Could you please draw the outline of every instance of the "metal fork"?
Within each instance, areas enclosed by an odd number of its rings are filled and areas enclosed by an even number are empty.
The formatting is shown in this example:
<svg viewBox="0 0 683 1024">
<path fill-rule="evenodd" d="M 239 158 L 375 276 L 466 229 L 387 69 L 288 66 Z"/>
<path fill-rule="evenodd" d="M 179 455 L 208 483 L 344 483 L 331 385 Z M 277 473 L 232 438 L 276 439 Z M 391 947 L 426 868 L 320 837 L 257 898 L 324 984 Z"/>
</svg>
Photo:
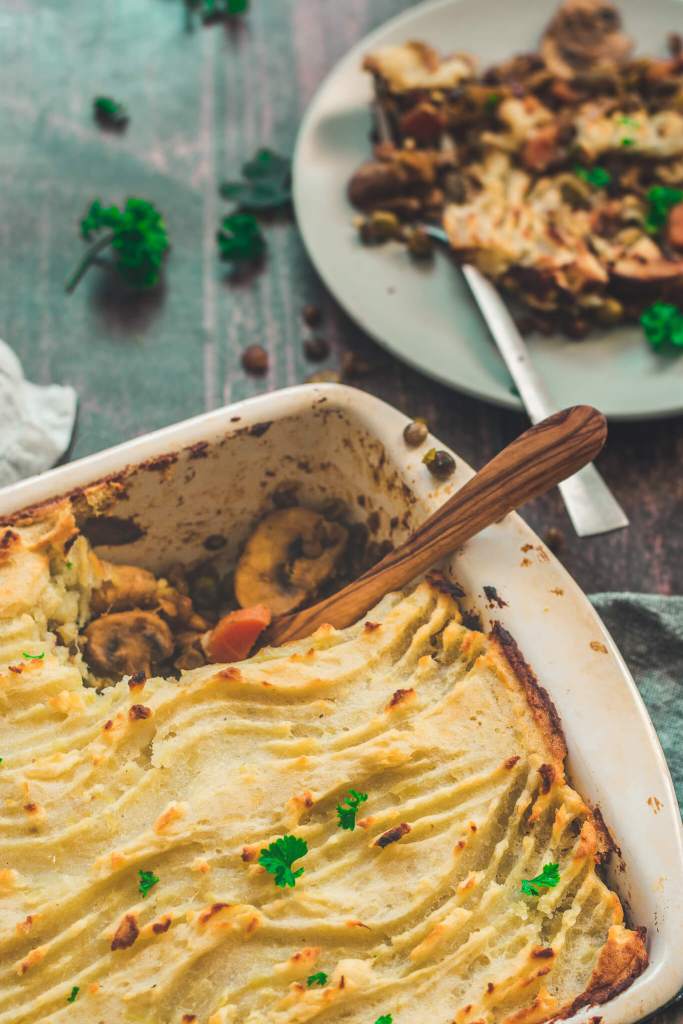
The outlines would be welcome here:
<svg viewBox="0 0 683 1024">
<path fill-rule="evenodd" d="M 532 361 L 526 344 L 497 289 L 475 266 L 465 264 L 461 269 L 476 302 L 512 378 L 532 423 L 538 422 L 558 410 Z M 578 536 L 591 536 L 626 527 L 629 523 L 628 518 L 594 465 L 590 463 L 577 473 L 558 485 L 563 500 L 573 526 Z M 448 245 L 448 238 L 443 229 L 423 224 L 424 230 L 435 240 Z"/>
<path fill-rule="evenodd" d="M 558 410 L 532 362 L 526 345 L 499 293 L 487 278 L 473 265 L 463 265 L 462 271 L 475 300 L 513 380 L 532 423 L 536 423 Z M 629 526 L 628 518 L 592 462 L 579 472 L 559 485 L 562 498 L 573 526 L 578 536 L 590 536 L 608 532 Z M 375 122 L 379 138 L 384 142 L 393 143 L 393 135 L 389 121 L 380 103 L 374 102 Z M 434 239 L 450 247 L 447 236 L 443 229 L 428 225 L 421 226 Z M 444 137 L 444 149 L 450 149 L 450 140 Z"/>
</svg>

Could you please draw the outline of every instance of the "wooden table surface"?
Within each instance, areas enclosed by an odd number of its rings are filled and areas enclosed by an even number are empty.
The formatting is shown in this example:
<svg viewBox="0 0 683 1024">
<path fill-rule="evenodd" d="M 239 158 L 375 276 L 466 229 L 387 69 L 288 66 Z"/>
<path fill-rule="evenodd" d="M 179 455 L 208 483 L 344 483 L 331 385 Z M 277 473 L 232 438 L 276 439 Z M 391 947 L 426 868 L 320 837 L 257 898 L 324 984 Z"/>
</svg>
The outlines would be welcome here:
<svg viewBox="0 0 683 1024">
<path fill-rule="evenodd" d="M 370 373 L 353 381 L 412 415 L 425 417 L 434 432 L 476 467 L 525 427 L 524 417 L 451 392 L 396 362 L 375 345 L 343 314 L 315 276 L 291 218 L 279 219 L 267 228 L 269 256 L 262 272 L 239 284 L 231 283 L 217 258 L 214 234 L 225 207 L 216 187 L 262 144 L 291 154 L 300 118 L 326 72 L 365 32 L 412 4 L 407 0 L 252 0 L 252 12 L 234 31 L 217 26 L 186 32 L 181 0 L 129 0 L 85 5 L 81 0 L 0 0 L 0 205 L 0 335 L 16 349 L 31 380 L 72 383 L 81 397 L 77 429 L 70 457 L 78 457 L 167 424 L 244 397 L 303 381 L 314 369 L 338 368 L 345 350 L 361 353 L 373 365 Z M 631 528 L 606 537 L 578 540 L 573 535 L 557 493 L 529 505 L 524 514 L 541 534 L 556 526 L 566 535 L 560 556 L 585 590 L 683 591 L 682 487 L 683 419 L 613 426 L 599 466 L 630 517 Z M 82 251 L 76 228 L 86 205 L 95 197 L 118 202 L 130 194 L 153 200 L 166 216 L 173 245 L 163 287 L 150 295 L 132 296 L 101 270 L 92 271 L 71 297 L 64 294 L 63 281 Z M 319 304 L 325 316 L 320 332 L 331 345 L 330 359 L 317 367 L 303 358 L 300 310 L 307 303 Z M 132 121 L 123 135 L 102 133 L 91 121 L 91 101 L 96 94 L 112 95 L 128 104 Z M 249 377 L 240 366 L 240 353 L 251 343 L 264 344 L 270 355 L 270 369 L 264 378 Z M 656 1017 L 661 1024 L 680 1018 L 672 1009 Z"/>
<path fill-rule="evenodd" d="M 292 218 L 282 218 L 267 227 L 269 254 L 264 270 L 244 283 L 231 283 L 217 257 L 214 233 L 227 206 L 217 193 L 217 183 L 235 173 L 260 144 L 291 153 L 300 118 L 321 79 L 347 49 L 373 27 L 410 5 L 410 0 L 253 0 L 251 13 L 232 31 L 218 25 L 186 32 L 181 0 L 117 0 L 117 4 L 84 4 L 76 0 L 0 0 L 1 164 L 2 178 L 0 237 L 0 335 L 17 349 L 29 378 L 73 383 L 81 399 L 73 458 L 236 399 L 299 382 L 316 369 L 338 367 L 345 349 L 365 354 L 375 369 L 354 381 L 410 414 L 425 417 L 435 433 L 477 467 L 524 427 L 524 417 L 451 392 L 396 362 L 359 331 L 325 291 L 309 263 Z M 682 487 L 683 419 L 613 426 L 599 465 L 630 517 L 630 529 L 592 539 L 575 539 L 557 492 L 528 506 L 524 514 L 539 533 L 558 526 L 566 540 L 560 556 L 585 590 L 683 591 Z M 163 288 L 150 295 L 132 296 L 101 270 L 92 270 L 72 296 L 63 294 L 63 280 L 82 250 L 76 227 L 87 203 L 95 197 L 118 202 L 130 193 L 153 200 L 166 216 L 173 245 Z M 303 358 L 300 308 L 313 301 L 326 315 L 321 331 L 331 346 L 331 357 L 320 367 Z M 91 101 L 100 92 L 127 102 L 132 121 L 123 135 L 103 133 L 92 122 Z M 264 378 L 249 377 L 240 366 L 240 352 L 251 343 L 263 343 L 270 353 L 270 370 Z"/>
</svg>

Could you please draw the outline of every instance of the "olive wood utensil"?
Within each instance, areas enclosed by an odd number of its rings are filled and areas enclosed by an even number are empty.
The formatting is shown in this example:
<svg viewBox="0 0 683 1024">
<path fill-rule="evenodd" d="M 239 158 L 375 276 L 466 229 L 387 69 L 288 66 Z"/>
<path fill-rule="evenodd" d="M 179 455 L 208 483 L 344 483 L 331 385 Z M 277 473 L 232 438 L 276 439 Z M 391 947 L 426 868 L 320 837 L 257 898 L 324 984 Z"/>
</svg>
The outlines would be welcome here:
<svg viewBox="0 0 683 1024">
<path fill-rule="evenodd" d="M 556 413 L 532 426 L 493 458 L 412 533 L 406 541 L 357 579 L 336 593 L 304 610 L 274 618 L 265 638 L 266 642 L 275 645 L 307 636 L 325 622 L 341 629 L 353 623 L 390 591 L 401 588 L 481 531 L 528 501 L 544 493 L 592 461 L 604 445 L 607 430 L 605 417 L 591 406 L 575 406 Z"/>
</svg>

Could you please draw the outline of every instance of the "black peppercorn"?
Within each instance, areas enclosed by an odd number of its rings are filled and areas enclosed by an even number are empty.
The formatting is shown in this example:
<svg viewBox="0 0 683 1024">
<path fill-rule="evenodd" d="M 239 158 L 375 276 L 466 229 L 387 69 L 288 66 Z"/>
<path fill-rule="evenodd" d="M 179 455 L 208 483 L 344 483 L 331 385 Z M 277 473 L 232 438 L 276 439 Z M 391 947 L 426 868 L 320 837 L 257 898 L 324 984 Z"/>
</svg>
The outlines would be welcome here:
<svg viewBox="0 0 683 1024">
<path fill-rule="evenodd" d="M 267 352 L 261 345 L 251 345 L 246 348 L 242 354 L 241 360 L 243 368 L 248 372 L 255 375 L 262 375 L 267 372 L 269 364 L 269 357 Z"/>
<path fill-rule="evenodd" d="M 546 532 L 544 539 L 547 546 L 552 552 L 556 553 L 563 547 L 565 538 L 563 531 L 556 527 L 550 527 Z"/>
<path fill-rule="evenodd" d="M 447 479 L 455 470 L 455 462 L 452 456 L 447 452 L 443 450 L 430 449 L 426 454 L 422 460 L 432 475 L 440 480 Z"/>
<path fill-rule="evenodd" d="M 303 347 L 306 358 L 312 361 L 321 361 L 327 358 L 330 352 L 330 348 L 329 344 L 325 339 L 316 336 L 305 340 Z"/>
<path fill-rule="evenodd" d="M 417 419 L 406 425 L 403 434 L 406 444 L 412 447 L 417 447 L 425 441 L 428 435 L 428 429 L 426 424 L 423 420 Z"/>
<path fill-rule="evenodd" d="M 314 327 L 320 324 L 322 320 L 322 313 L 319 307 L 312 304 L 308 304 L 302 308 L 302 318 L 305 324 L 309 326 Z"/>
</svg>

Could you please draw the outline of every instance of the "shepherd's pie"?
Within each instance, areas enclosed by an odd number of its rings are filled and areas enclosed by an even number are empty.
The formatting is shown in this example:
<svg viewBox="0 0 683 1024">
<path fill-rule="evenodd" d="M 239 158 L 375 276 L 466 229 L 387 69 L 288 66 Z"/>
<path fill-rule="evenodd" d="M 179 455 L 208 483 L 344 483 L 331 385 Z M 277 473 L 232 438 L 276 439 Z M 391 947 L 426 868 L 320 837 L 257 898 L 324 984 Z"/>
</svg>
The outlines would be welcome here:
<svg viewBox="0 0 683 1024">
<path fill-rule="evenodd" d="M 564 778 L 565 744 L 555 710 L 504 628 L 487 635 L 465 627 L 446 582 L 434 577 L 384 599 L 365 619 L 343 632 L 324 626 L 309 638 L 229 666 L 204 665 L 175 679 L 128 677 L 100 690 L 87 686 L 78 637 L 88 617 L 95 561 L 86 538 L 77 537 L 69 504 L 63 504 L 0 532 L 0 1024 L 190 1024 L 293 1024 L 299 1022 L 383 1024 L 535 1024 L 608 999 L 629 984 L 648 964 L 643 930 L 625 927 L 621 903 L 595 870 L 610 843 L 603 823 Z M 288 836 L 298 839 L 292 884 L 280 888 L 264 854 Z"/>
</svg>

